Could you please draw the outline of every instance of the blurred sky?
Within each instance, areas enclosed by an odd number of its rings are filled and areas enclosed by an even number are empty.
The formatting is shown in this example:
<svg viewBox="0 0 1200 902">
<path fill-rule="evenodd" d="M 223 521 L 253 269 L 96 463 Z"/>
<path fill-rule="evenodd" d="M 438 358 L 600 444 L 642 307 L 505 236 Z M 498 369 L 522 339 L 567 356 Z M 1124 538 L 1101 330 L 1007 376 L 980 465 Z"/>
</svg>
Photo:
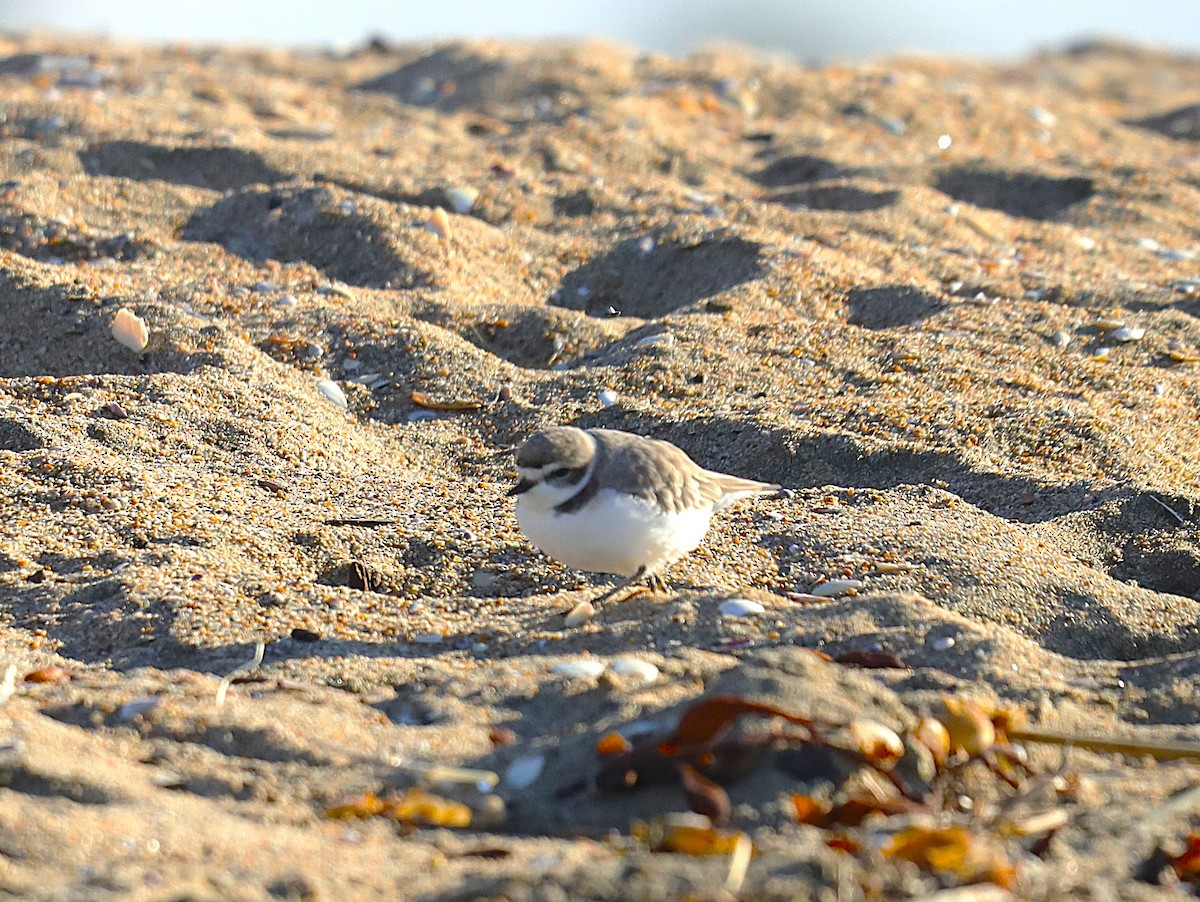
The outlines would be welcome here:
<svg viewBox="0 0 1200 902">
<path fill-rule="evenodd" d="M 457 36 L 530 37 L 608 37 L 632 46 L 678 53 L 716 41 L 732 41 L 790 54 L 806 61 L 855 60 L 911 51 L 1010 57 L 1088 37 L 1112 37 L 1200 53 L 1200 4 L 1195 0 L 821 0 L 531 0 L 428 0 L 418 3 L 390 0 L 41 0 L 0 0 L 0 28 L 20 30 L 43 27 L 148 39 L 314 46 L 347 45 L 377 34 L 405 42 Z"/>
</svg>

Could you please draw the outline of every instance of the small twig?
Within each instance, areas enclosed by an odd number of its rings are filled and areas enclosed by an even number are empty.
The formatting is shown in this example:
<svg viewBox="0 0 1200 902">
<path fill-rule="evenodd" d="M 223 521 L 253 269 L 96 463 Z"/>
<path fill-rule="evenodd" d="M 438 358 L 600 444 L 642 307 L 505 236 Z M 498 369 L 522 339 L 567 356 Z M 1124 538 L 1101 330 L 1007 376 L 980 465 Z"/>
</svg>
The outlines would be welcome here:
<svg viewBox="0 0 1200 902">
<path fill-rule="evenodd" d="M 1144 742 L 1138 740 L 1022 728 L 1008 730 L 1008 738 L 1017 742 L 1030 742 L 1083 748 L 1101 752 L 1110 752 L 1133 756 L 1148 755 L 1160 761 L 1184 759 L 1200 759 L 1200 743 L 1182 741 Z"/>
<path fill-rule="evenodd" d="M 1148 497 L 1153 501 L 1159 505 L 1169 513 L 1181 524 L 1185 523 L 1186 519 L 1180 514 L 1152 493 L 1148 493 Z"/>
<path fill-rule="evenodd" d="M 3 679 L 0 683 L 0 705 L 4 704 L 12 697 L 15 692 L 15 684 L 17 669 L 16 664 L 9 664 L 5 671 Z"/>
<path fill-rule="evenodd" d="M 218 707 L 223 706 L 229 688 L 235 678 L 261 665 L 265 652 L 265 641 L 259 640 L 256 644 L 255 653 L 252 659 L 240 665 L 230 672 L 222 679 L 217 691 L 215 700 Z"/>
</svg>

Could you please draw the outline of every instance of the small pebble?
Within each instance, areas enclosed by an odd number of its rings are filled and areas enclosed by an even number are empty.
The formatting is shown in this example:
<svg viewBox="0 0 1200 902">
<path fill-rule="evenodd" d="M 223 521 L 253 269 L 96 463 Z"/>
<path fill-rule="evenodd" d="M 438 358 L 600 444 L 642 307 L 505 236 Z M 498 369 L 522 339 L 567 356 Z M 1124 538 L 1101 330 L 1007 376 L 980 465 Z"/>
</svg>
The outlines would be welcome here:
<svg viewBox="0 0 1200 902">
<path fill-rule="evenodd" d="M 747 599 L 736 598 L 727 600 L 720 605 L 719 610 L 721 615 L 727 617 L 746 617 L 760 615 L 765 613 L 765 607 L 760 603 Z"/>
<path fill-rule="evenodd" d="M 939 636 L 933 638 L 928 642 L 933 651 L 942 652 L 946 651 L 955 646 L 955 638 L 948 636 Z"/>
<path fill-rule="evenodd" d="M 465 186 L 449 188 L 446 192 L 446 199 L 453 210 L 459 214 L 468 214 L 478 199 L 479 191 L 473 187 Z"/>
<path fill-rule="evenodd" d="M 515 759 L 509 766 L 505 773 L 504 782 L 506 786 L 519 790 L 531 786 L 540 776 L 545 764 L 545 757 L 541 755 L 532 755 Z"/>
<path fill-rule="evenodd" d="M 606 408 L 610 408 L 617 404 L 618 400 L 618 394 L 614 391 L 610 389 L 605 389 L 599 393 L 598 398 L 601 404 Z"/>
<path fill-rule="evenodd" d="M 1032 119 L 1040 125 L 1046 128 L 1053 128 L 1057 122 L 1057 118 L 1055 114 L 1043 108 L 1035 106 L 1029 109 L 1029 114 Z"/>
<path fill-rule="evenodd" d="M 338 407 L 344 409 L 348 409 L 348 401 L 343 391 L 334 381 L 327 379 L 321 379 L 317 381 L 317 388 L 319 392 L 324 398 Z"/>
<path fill-rule="evenodd" d="M 1052 337 L 1052 341 L 1055 346 L 1061 349 L 1069 345 L 1072 340 L 1072 335 L 1064 330 L 1057 330 Z"/>
<path fill-rule="evenodd" d="M 287 294 L 278 298 L 275 303 L 276 306 L 282 309 L 293 309 L 298 306 L 299 302 L 295 296 Z"/>
</svg>

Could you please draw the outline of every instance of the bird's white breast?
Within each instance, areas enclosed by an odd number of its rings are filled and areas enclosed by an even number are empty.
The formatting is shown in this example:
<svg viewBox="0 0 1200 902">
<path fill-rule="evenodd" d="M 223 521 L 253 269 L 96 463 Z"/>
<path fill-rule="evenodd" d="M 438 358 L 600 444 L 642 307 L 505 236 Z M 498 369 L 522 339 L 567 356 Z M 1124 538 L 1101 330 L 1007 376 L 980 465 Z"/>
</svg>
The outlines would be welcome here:
<svg viewBox="0 0 1200 902">
<path fill-rule="evenodd" d="M 520 526 L 531 542 L 548 555 L 576 569 L 630 576 L 644 566 L 652 572 L 673 562 L 699 545 L 709 527 L 711 508 L 670 513 L 638 498 L 606 488 L 600 490 L 582 509 L 567 513 L 536 509 L 518 500 L 516 511 Z"/>
</svg>

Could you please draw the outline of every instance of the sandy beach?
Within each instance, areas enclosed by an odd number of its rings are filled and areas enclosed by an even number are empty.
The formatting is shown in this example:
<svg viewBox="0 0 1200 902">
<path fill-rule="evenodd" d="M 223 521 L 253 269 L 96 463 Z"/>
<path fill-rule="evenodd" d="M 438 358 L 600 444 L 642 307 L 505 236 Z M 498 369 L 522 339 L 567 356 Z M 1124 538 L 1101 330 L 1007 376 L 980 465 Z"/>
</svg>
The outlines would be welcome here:
<svg viewBox="0 0 1200 902">
<path fill-rule="evenodd" d="M 730 49 L 674 58 L 602 44 L 365 45 L 341 54 L 7 35 L 0 45 L 0 674 L 0 892 L 19 899 L 855 899 L 1150 898 L 1200 885 L 1199 762 L 1200 725 L 1200 60 L 1115 44 L 1085 44 L 1006 63 L 911 58 L 815 69 Z M 786 487 L 721 514 L 702 546 L 667 573 L 669 594 L 640 594 L 569 627 L 563 616 L 609 584 L 540 555 L 521 535 L 512 509 L 513 447 L 554 424 L 616 428 L 675 442 L 703 466 Z M 713 696 L 746 700 L 736 719 L 687 751 L 687 712 Z M 900 765 L 855 748 L 851 724 L 871 721 L 905 743 Z M 967 703 L 995 734 L 964 745 L 946 710 Z M 914 740 L 930 715 L 951 727 L 947 762 Z M 1094 739 L 1069 746 L 1029 739 L 1026 768 L 1005 747 L 1023 731 Z M 145 322 L 147 343 L 113 337 L 120 309 Z M 704 848 L 671 846 L 687 827 Z"/>
</svg>

